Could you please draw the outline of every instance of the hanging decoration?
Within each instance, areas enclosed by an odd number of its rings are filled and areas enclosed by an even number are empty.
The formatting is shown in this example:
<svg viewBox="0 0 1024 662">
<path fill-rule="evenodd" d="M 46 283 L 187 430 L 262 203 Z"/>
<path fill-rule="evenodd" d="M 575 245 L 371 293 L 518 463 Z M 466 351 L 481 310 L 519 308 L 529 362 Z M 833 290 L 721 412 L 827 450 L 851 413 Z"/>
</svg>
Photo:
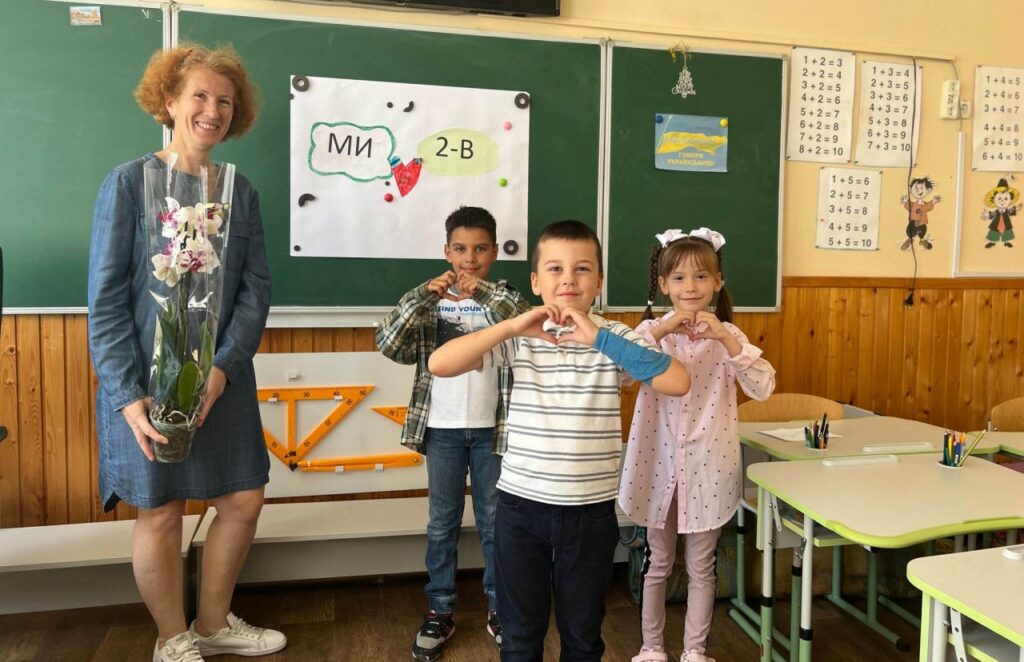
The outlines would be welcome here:
<svg viewBox="0 0 1024 662">
<path fill-rule="evenodd" d="M 675 85 L 672 89 L 672 94 L 678 94 L 684 100 L 689 96 L 696 95 L 692 74 L 688 67 L 688 63 L 690 56 L 688 47 L 679 44 L 669 49 L 669 53 L 674 63 L 680 55 L 683 60 L 683 66 L 679 73 L 677 81 Z"/>
</svg>

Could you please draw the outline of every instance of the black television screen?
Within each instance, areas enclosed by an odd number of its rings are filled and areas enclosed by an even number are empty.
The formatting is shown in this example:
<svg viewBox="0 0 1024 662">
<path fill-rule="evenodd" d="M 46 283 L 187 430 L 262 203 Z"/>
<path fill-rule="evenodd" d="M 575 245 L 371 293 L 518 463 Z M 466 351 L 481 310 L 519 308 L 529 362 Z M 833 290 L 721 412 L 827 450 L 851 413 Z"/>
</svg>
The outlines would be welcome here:
<svg viewBox="0 0 1024 662">
<path fill-rule="evenodd" d="M 415 8 L 442 9 L 460 9 L 468 12 L 481 13 L 489 13 L 524 16 L 560 16 L 560 0 L 409 0 L 353 0 L 360 3 L 404 6 Z"/>
</svg>

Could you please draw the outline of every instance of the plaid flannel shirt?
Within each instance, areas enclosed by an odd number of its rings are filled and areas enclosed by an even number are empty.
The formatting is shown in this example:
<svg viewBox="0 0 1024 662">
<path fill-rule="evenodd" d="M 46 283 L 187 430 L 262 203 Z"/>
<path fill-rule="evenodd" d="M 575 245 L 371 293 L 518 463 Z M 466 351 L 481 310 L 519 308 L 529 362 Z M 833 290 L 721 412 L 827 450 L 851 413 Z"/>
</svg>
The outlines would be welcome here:
<svg viewBox="0 0 1024 662">
<path fill-rule="evenodd" d="M 433 377 L 428 368 L 429 357 L 436 347 L 437 305 L 441 297 L 427 289 L 427 282 L 404 294 L 395 309 L 385 317 L 377 327 L 375 335 L 377 346 L 383 355 L 399 364 L 416 364 L 416 369 L 411 398 L 402 431 L 401 443 L 414 451 L 422 453 L 429 412 L 431 386 Z M 502 280 L 495 283 L 479 280 L 472 298 L 483 308 L 486 319 L 492 325 L 528 310 L 531 306 L 517 290 Z M 494 440 L 494 453 L 503 454 L 506 448 L 507 436 L 505 427 L 512 384 L 512 375 L 510 367 L 500 367 L 498 377 L 499 389 Z"/>
</svg>

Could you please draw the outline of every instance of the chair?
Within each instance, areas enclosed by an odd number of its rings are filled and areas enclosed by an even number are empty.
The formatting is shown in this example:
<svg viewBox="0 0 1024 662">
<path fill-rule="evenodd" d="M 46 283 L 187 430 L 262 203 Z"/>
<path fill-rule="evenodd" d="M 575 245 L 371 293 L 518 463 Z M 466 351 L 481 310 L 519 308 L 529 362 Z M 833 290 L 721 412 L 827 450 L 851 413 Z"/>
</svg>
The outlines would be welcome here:
<svg viewBox="0 0 1024 662">
<path fill-rule="evenodd" d="M 990 429 L 1004 431 L 1024 431 L 1024 397 L 1018 397 L 993 406 L 990 414 L 989 425 Z"/>
<path fill-rule="evenodd" d="M 797 393 L 776 393 L 764 401 L 749 400 L 738 406 L 738 420 L 742 422 L 785 421 L 820 419 L 826 412 L 831 420 L 844 419 L 843 406 L 832 400 L 814 395 Z M 744 487 L 737 519 L 737 544 L 738 554 L 746 554 L 744 536 L 746 517 L 750 514 L 757 515 L 757 498 L 752 492 L 752 485 L 744 478 Z M 732 602 L 748 619 L 755 620 L 740 604 L 745 600 L 747 578 L 745 570 L 747 558 L 737 564 L 737 582 L 738 598 Z M 755 450 L 744 448 L 743 457 L 744 474 L 749 463 L 768 459 Z M 780 556 L 775 560 L 779 565 L 775 574 L 777 582 L 784 577 L 786 569 Z M 819 571 L 829 567 L 825 557 L 816 560 Z M 794 575 L 791 589 L 796 590 L 798 578 Z M 816 556 L 825 555 L 825 550 L 816 550 Z M 782 592 L 785 587 L 780 584 L 776 590 Z M 740 621 L 737 615 L 730 614 L 734 620 Z"/>
<path fill-rule="evenodd" d="M 749 400 L 738 407 L 738 420 L 746 422 L 773 421 L 789 421 L 803 419 L 819 419 L 826 413 L 831 420 L 844 419 L 844 411 L 841 404 L 830 399 L 808 394 L 794 393 L 775 393 L 764 401 Z"/>
</svg>

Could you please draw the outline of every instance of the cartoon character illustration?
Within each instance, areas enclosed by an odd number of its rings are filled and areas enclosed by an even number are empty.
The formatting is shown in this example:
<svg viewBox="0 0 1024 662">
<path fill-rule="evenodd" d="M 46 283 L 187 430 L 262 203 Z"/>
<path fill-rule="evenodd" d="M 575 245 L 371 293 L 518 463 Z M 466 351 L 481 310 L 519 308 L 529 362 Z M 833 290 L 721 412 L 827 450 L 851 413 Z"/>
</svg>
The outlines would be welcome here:
<svg viewBox="0 0 1024 662">
<path fill-rule="evenodd" d="M 981 213 L 981 220 L 990 221 L 988 228 L 986 249 L 993 247 L 997 241 L 1002 241 L 1007 248 L 1012 248 L 1014 235 L 1011 217 L 1016 215 L 1021 207 L 1019 190 L 1010 186 L 1005 178 L 1001 178 L 996 186 L 987 192 L 984 201 L 986 208 Z"/>
<path fill-rule="evenodd" d="M 911 179 L 908 188 L 908 194 L 901 195 L 900 202 L 909 213 L 906 231 L 906 239 L 899 246 L 902 251 L 911 248 L 913 238 L 917 236 L 922 247 L 927 250 L 933 249 L 933 238 L 927 234 L 928 214 L 941 200 L 941 196 L 935 194 L 930 200 L 926 200 L 926 196 L 934 190 L 935 185 L 929 176 Z"/>
</svg>

